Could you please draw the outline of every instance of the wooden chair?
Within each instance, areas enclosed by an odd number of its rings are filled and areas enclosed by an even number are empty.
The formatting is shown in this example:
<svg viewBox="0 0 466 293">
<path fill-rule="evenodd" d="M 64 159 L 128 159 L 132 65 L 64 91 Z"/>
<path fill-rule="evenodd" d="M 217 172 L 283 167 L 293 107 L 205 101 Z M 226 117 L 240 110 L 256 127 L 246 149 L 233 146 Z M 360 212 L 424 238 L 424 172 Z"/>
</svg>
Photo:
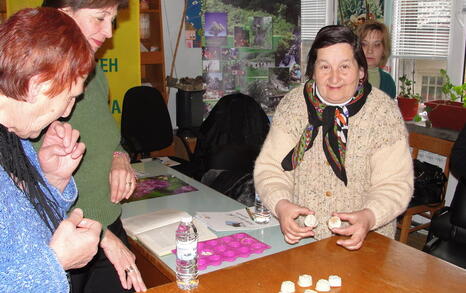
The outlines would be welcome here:
<svg viewBox="0 0 466 293">
<path fill-rule="evenodd" d="M 398 222 L 397 226 L 400 230 L 400 237 L 399 241 L 406 244 L 409 233 L 428 228 L 430 225 L 430 221 L 434 213 L 445 206 L 445 195 L 448 181 L 445 185 L 441 195 L 441 200 L 438 204 L 421 205 L 410 207 L 401 215 L 402 219 Z M 445 140 L 422 134 L 411 132 L 409 135 L 409 142 L 412 149 L 412 158 L 414 159 L 418 157 L 419 150 L 423 150 L 446 157 L 445 164 L 443 170 L 446 177 L 448 179 L 449 171 L 450 155 L 454 142 Z M 414 215 L 418 215 L 430 220 L 429 221 L 429 222 L 414 226 L 412 224 L 412 218 Z"/>
</svg>

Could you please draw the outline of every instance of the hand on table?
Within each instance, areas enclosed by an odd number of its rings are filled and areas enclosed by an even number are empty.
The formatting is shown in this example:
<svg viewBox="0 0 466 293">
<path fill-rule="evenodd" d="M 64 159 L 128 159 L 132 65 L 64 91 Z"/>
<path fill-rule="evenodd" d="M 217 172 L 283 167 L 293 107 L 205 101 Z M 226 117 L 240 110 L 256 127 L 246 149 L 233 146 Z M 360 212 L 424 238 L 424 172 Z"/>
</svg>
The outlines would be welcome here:
<svg viewBox="0 0 466 293">
<path fill-rule="evenodd" d="M 66 123 L 55 121 L 49 127 L 46 133 L 42 144 L 38 152 L 38 157 L 41 168 L 50 184 L 54 186 L 62 192 L 63 192 L 71 177 L 73 172 L 79 164 L 85 151 L 85 144 L 78 142 L 79 136 L 79 131 L 75 129 L 68 123 Z"/>
<path fill-rule="evenodd" d="M 280 225 L 281 230 L 284 235 L 285 241 L 291 244 L 297 243 L 303 238 L 314 236 L 313 227 L 302 227 L 297 224 L 295 220 L 298 216 L 303 215 L 305 216 L 314 213 L 307 208 L 301 207 L 292 203 L 287 200 L 280 200 L 275 207 L 275 211 L 277 215 Z"/>
<path fill-rule="evenodd" d="M 70 213 L 69 217 L 61 222 L 52 236 L 49 246 L 55 253 L 64 270 L 80 268 L 86 265 L 93 257 L 96 253 L 100 239 L 101 225 L 99 222 L 89 219 L 83 217 L 83 211 L 77 208 Z"/>
<path fill-rule="evenodd" d="M 132 286 L 137 291 L 146 291 L 147 289 L 143 281 L 140 273 L 135 263 L 135 256 L 124 244 L 124 243 L 109 230 L 107 229 L 101 242 L 101 246 L 105 254 L 110 261 L 114 266 L 118 274 L 123 288 L 129 290 Z"/>
<path fill-rule="evenodd" d="M 334 213 L 333 215 L 339 217 L 342 221 L 346 221 L 350 223 L 350 225 L 346 227 L 340 228 L 336 228 L 332 229 L 332 232 L 339 235 L 352 236 L 348 239 L 342 240 L 341 239 L 337 241 L 337 244 L 342 246 L 349 250 L 355 250 L 359 249 L 362 245 L 365 239 L 367 234 L 375 224 L 375 217 L 373 213 L 368 209 L 364 209 L 356 212 L 346 213 Z"/>
<path fill-rule="evenodd" d="M 132 194 L 136 186 L 136 180 L 133 169 L 131 166 L 129 156 L 123 153 L 116 152 L 113 157 L 112 164 L 109 176 L 110 192 L 110 202 L 117 203 L 124 199 L 128 199 Z"/>
</svg>

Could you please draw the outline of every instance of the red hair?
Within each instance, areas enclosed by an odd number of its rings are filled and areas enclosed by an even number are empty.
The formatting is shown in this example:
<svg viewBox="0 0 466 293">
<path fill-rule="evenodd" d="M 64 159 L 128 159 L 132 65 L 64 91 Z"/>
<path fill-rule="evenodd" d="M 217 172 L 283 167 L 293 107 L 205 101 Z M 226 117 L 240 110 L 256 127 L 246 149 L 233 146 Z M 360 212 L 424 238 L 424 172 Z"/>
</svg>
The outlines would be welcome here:
<svg viewBox="0 0 466 293">
<path fill-rule="evenodd" d="M 30 79 L 36 75 L 40 76 L 38 82 L 51 81 L 51 87 L 45 94 L 51 97 L 58 95 L 66 89 L 70 90 L 73 84 L 77 79 L 90 73 L 95 64 L 93 52 L 77 24 L 72 18 L 57 9 L 51 8 L 22 9 L 10 17 L 4 24 L 0 25 L 0 93 L 11 98 L 22 100 L 27 96 Z"/>
</svg>

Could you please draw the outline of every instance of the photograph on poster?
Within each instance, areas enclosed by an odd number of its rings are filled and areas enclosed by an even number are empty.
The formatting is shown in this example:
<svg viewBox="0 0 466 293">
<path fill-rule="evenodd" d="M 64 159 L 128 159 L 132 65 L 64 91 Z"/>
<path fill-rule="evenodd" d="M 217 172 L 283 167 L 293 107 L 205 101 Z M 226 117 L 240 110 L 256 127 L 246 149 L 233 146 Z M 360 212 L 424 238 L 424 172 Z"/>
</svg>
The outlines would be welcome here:
<svg viewBox="0 0 466 293">
<path fill-rule="evenodd" d="M 354 31 L 356 30 L 358 26 L 368 20 L 377 20 L 383 23 L 384 7 L 384 0 L 368 0 L 364 1 L 344 0 L 339 0 L 339 7 L 337 15 L 338 24 L 343 24 L 349 27 Z"/>
<path fill-rule="evenodd" d="M 239 56 L 239 52 L 238 48 L 221 48 L 221 59 L 224 60 L 237 60 Z"/>
<path fill-rule="evenodd" d="M 230 90 L 234 90 L 237 88 L 236 85 L 236 76 L 234 75 L 230 72 L 225 72 L 224 70 L 223 75 L 223 89 L 226 91 Z"/>
<path fill-rule="evenodd" d="M 208 72 L 206 75 L 206 83 L 208 83 L 210 87 L 209 86 L 209 90 L 222 90 L 222 86 L 223 76 L 221 72 Z"/>
<path fill-rule="evenodd" d="M 205 28 L 204 33 L 206 38 L 206 42 L 207 46 L 213 46 L 218 47 L 227 45 L 228 21 L 228 17 L 227 13 L 221 12 L 205 12 Z"/>
<path fill-rule="evenodd" d="M 210 37 L 210 36 L 217 37 L 226 37 L 227 35 L 227 13 L 221 12 L 206 12 L 205 15 L 205 36 Z"/>
<path fill-rule="evenodd" d="M 250 41 L 251 47 L 255 48 L 268 49 L 272 49 L 272 17 L 264 17 L 254 16 L 249 18 L 249 22 L 251 34 L 250 35 Z"/>
<path fill-rule="evenodd" d="M 279 90 L 284 92 L 288 92 L 289 90 L 290 76 L 290 72 L 289 68 L 285 67 L 269 67 L 268 70 L 268 76 L 270 83 L 271 83 Z"/>
<path fill-rule="evenodd" d="M 220 51 L 221 51 L 219 47 L 202 47 L 202 58 L 203 60 L 214 59 L 220 59 Z"/>
<path fill-rule="evenodd" d="M 248 30 L 244 28 L 239 26 L 235 26 L 234 29 L 234 46 L 237 47 L 249 47 L 249 32 Z"/>
<path fill-rule="evenodd" d="M 220 60 L 204 60 L 202 61 L 203 65 L 203 73 L 215 72 L 219 72 L 220 70 Z"/>
</svg>

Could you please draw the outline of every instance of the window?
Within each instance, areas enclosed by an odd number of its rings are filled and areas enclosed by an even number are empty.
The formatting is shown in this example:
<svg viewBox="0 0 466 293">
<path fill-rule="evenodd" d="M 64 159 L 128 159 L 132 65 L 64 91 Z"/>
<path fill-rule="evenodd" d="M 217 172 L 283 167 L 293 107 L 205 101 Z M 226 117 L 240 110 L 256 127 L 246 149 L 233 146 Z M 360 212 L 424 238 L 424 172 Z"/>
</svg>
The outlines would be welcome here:
<svg viewBox="0 0 466 293">
<path fill-rule="evenodd" d="M 301 47 L 301 66 L 303 74 L 306 71 L 307 55 L 314 39 L 318 31 L 323 27 L 332 23 L 333 17 L 333 1 L 323 0 L 301 0 L 301 38 L 302 42 Z"/>
<path fill-rule="evenodd" d="M 327 7 L 327 0 L 301 0 L 301 27 L 302 29 L 301 36 L 303 40 L 313 40 L 320 29 L 324 26 L 328 24 Z"/>
<path fill-rule="evenodd" d="M 392 45 L 392 59 L 393 75 L 396 82 L 400 76 L 405 74 L 411 79 L 415 81 L 414 88 L 414 93 L 419 93 L 425 101 L 445 98 L 441 91 L 442 80 L 440 76 L 440 69 L 446 69 L 448 63 L 452 10 L 453 0 L 393 0 Z"/>
<path fill-rule="evenodd" d="M 443 82 L 443 78 L 439 76 L 435 76 L 423 75 L 422 78 L 421 91 L 421 95 L 424 99 L 424 101 L 428 101 L 435 100 L 441 97 L 442 96 L 442 92 L 441 90 Z"/>
<path fill-rule="evenodd" d="M 394 6 L 393 29 L 392 33 L 393 37 L 393 57 L 407 58 L 411 57 L 418 58 L 447 58 L 449 46 L 449 38 L 451 22 L 452 0 L 394 0 Z"/>
</svg>

